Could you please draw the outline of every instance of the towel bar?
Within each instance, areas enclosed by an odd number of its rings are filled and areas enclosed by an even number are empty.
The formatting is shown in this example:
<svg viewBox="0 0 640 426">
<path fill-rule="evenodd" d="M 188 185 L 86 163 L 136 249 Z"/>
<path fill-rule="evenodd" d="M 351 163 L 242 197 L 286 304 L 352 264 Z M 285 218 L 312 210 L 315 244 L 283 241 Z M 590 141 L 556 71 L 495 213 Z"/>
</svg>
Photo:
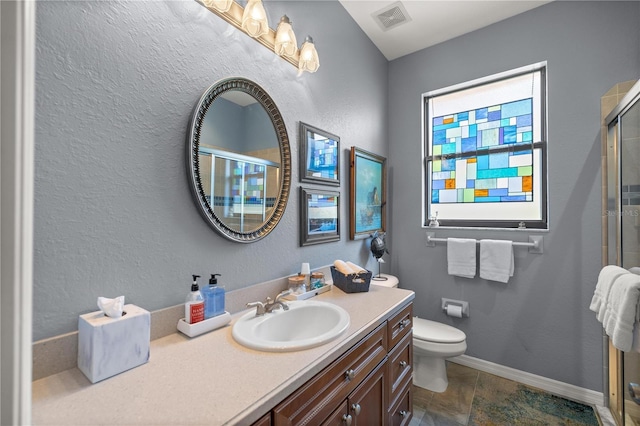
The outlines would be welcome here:
<svg viewBox="0 0 640 426">
<path fill-rule="evenodd" d="M 543 253 L 543 236 L 528 236 L 529 242 L 512 242 L 513 246 L 520 247 L 529 247 L 529 253 L 534 253 L 539 254 Z M 434 232 L 426 232 L 427 240 L 426 245 L 430 247 L 434 247 L 436 242 L 447 242 L 447 238 L 436 238 Z M 476 240 L 476 243 L 479 244 L 481 240 Z"/>
</svg>

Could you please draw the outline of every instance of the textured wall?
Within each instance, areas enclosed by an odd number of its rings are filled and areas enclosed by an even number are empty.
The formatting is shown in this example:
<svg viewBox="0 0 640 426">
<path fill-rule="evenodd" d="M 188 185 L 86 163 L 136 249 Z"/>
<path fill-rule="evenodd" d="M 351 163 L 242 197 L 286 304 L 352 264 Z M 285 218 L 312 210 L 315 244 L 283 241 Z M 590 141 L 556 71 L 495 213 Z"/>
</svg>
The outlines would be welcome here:
<svg viewBox="0 0 640 426">
<path fill-rule="evenodd" d="M 36 150 L 34 272 L 34 340 L 38 340 L 77 329 L 77 315 L 95 310 L 97 296 L 115 297 L 124 293 L 126 301 L 153 310 L 182 303 L 189 288 L 192 274 L 222 273 L 220 281 L 229 291 L 297 272 L 301 262 L 311 262 L 312 267 L 329 264 L 339 257 L 362 263 L 372 261 L 364 241 L 348 241 L 348 161 L 341 162 L 342 222 L 341 242 L 299 248 L 298 155 L 298 121 L 303 121 L 341 136 L 342 151 L 354 145 L 386 156 L 387 61 L 336 1 L 268 2 L 266 7 L 272 28 L 284 12 L 290 17 L 300 41 L 309 33 L 314 39 L 322 62 L 318 73 L 297 77 L 295 68 L 193 1 L 121 1 L 47 1 L 37 3 Z M 230 242 L 219 236 L 204 222 L 191 199 L 185 171 L 185 140 L 191 112 L 203 92 L 216 80 L 236 75 L 255 81 L 269 92 L 284 117 L 292 147 L 292 191 L 285 215 L 270 237 L 249 245 Z"/>
<path fill-rule="evenodd" d="M 391 227 L 392 272 L 398 275 L 403 286 L 416 291 L 416 315 L 458 326 L 467 334 L 467 355 L 590 389 L 602 390 L 602 350 L 600 325 L 588 308 L 600 267 L 601 178 L 600 173 L 600 97 L 616 83 L 637 78 L 640 73 L 640 57 L 638 53 L 640 2 L 590 2 L 554 2 L 472 33 L 394 61 L 389 68 L 389 113 L 392 218 Z M 548 64 L 548 160 L 550 232 L 544 234 L 545 254 L 528 254 L 526 249 L 515 249 L 515 276 L 505 285 L 476 278 L 471 280 L 449 276 L 446 267 L 446 246 L 425 247 L 425 230 L 420 228 L 421 190 L 418 181 L 421 171 L 421 93 L 545 60 Z M 527 232 L 438 230 L 437 237 L 499 238 L 526 241 Z M 466 319 L 453 319 L 444 315 L 439 308 L 441 297 L 468 300 L 472 317 Z"/>
</svg>

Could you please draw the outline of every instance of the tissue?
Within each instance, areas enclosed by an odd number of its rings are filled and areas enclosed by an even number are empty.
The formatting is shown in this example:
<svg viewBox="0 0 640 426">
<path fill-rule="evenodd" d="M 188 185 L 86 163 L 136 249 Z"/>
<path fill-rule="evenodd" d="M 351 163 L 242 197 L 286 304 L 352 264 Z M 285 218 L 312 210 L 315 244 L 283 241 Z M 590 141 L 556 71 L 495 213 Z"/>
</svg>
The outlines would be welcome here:
<svg viewBox="0 0 640 426">
<path fill-rule="evenodd" d="M 150 313 L 146 310 L 135 305 L 130 304 L 118 307 L 118 301 L 112 304 L 106 303 L 103 310 L 78 316 L 78 356 L 77 361 L 78 367 L 93 384 L 100 381 L 145 363 L 149 360 L 150 350 Z M 107 316 L 107 310 L 115 316 Z"/>
<path fill-rule="evenodd" d="M 120 296 L 114 299 L 111 299 L 103 297 L 98 297 L 97 304 L 100 310 L 110 317 L 115 318 L 121 317 L 123 313 L 124 301 L 124 296 Z"/>
</svg>

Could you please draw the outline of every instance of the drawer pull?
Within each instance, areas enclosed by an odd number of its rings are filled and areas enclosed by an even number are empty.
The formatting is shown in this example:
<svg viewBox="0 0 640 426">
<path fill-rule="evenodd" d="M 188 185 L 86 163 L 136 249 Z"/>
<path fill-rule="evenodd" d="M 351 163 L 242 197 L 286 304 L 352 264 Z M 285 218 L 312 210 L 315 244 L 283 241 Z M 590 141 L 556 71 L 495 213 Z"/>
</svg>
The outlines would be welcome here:
<svg viewBox="0 0 640 426">
<path fill-rule="evenodd" d="M 344 414 L 342 418 L 343 423 L 347 425 L 345 426 L 350 426 L 352 422 L 353 419 L 351 415 Z"/>
<path fill-rule="evenodd" d="M 404 410 L 403 410 L 399 412 L 399 415 L 404 418 L 405 417 L 409 415 L 409 412 Z"/>
<path fill-rule="evenodd" d="M 345 378 L 348 380 L 353 380 L 355 377 L 356 372 L 352 369 L 350 369 L 345 372 Z"/>
<path fill-rule="evenodd" d="M 411 324 L 411 320 L 409 319 L 404 319 L 399 325 L 400 331 Z"/>
<path fill-rule="evenodd" d="M 354 412 L 357 417 L 359 415 L 361 411 L 361 407 L 358 403 L 352 405 L 352 409 Z"/>
<path fill-rule="evenodd" d="M 406 361 L 400 361 L 399 365 L 403 368 L 403 369 L 407 367 L 407 365 L 408 365 Z"/>
</svg>

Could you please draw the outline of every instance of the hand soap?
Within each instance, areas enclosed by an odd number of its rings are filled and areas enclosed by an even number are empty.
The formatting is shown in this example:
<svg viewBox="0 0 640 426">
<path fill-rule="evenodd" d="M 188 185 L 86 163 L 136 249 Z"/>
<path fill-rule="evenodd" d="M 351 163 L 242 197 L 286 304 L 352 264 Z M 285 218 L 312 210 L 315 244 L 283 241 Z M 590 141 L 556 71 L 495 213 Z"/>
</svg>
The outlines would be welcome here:
<svg viewBox="0 0 640 426">
<path fill-rule="evenodd" d="M 193 324 L 204 320 L 204 300 L 197 284 L 197 279 L 201 276 L 192 274 L 193 280 L 190 293 L 187 295 L 185 305 L 185 323 Z"/>
<path fill-rule="evenodd" d="M 205 308 L 205 320 L 222 314 L 225 312 L 225 288 L 218 285 L 216 276 L 220 276 L 220 274 L 211 274 L 211 277 L 209 281 L 209 286 L 202 290 L 204 296 Z"/>
</svg>

